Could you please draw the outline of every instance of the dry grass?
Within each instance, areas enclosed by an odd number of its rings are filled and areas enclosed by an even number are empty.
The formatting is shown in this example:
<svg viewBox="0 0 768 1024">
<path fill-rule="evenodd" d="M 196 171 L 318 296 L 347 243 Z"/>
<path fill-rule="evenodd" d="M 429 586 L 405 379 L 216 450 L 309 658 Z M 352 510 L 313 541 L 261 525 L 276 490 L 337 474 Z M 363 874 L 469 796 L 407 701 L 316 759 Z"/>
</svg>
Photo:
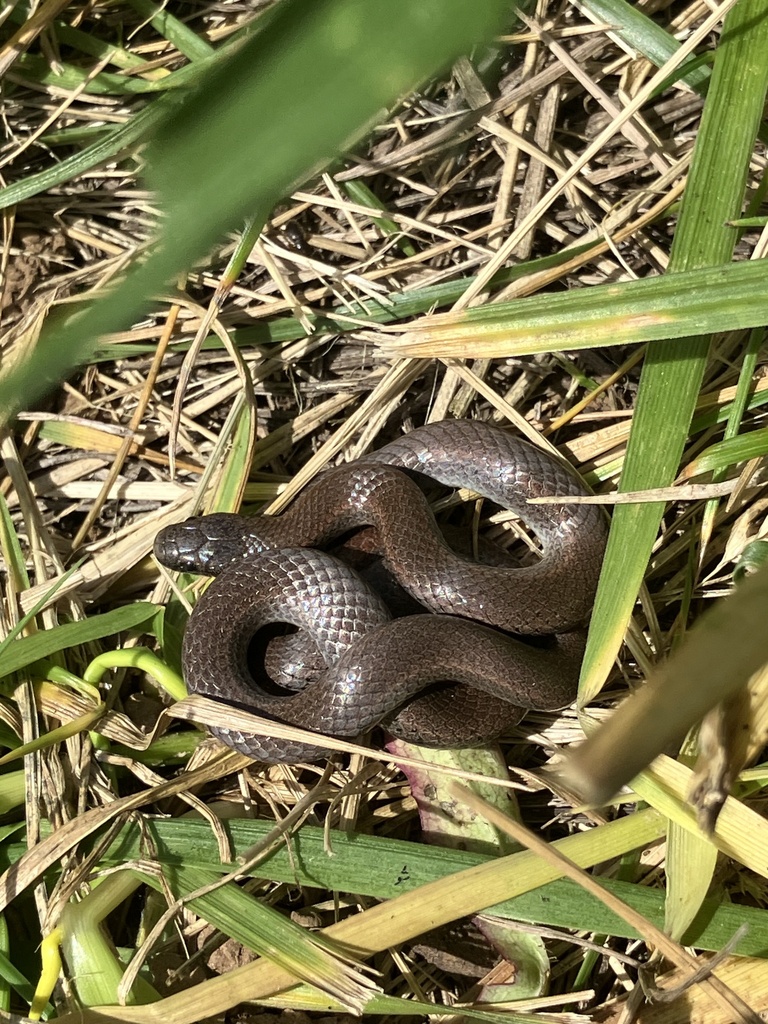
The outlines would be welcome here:
<svg viewBox="0 0 768 1024">
<path fill-rule="evenodd" d="M 502 41 L 502 58 L 484 80 L 467 59 L 449 77 L 410 97 L 335 169 L 295 192 L 273 214 L 234 282 L 225 273 L 237 242 L 227 238 L 131 329 L 103 340 L 99 359 L 19 417 L 15 430 L 2 438 L 0 487 L 23 557 L 5 529 L 4 630 L 35 607 L 34 632 L 143 600 L 165 606 L 172 590 L 150 555 L 160 527 L 213 506 L 281 509 L 322 467 L 357 455 L 428 419 L 487 417 L 545 437 L 599 490 L 613 490 L 623 467 L 643 352 L 632 346 L 510 358 L 394 359 L 380 345 L 416 317 L 541 292 L 581 289 L 664 273 L 704 100 L 678 81 L 644 105 L 572 175 L 586 149 L 629 105 L 656 69 L 580 8 L 541 4 L 529 25 Z M 13 890 L 7 889 L 11 961 L 34 982 L 36 944 L 98 862 L 76 845 L 109 820 L 120 822 L 137 806 L 176 817 L 186 810 L 179 793 L 205 814 L 282 819 L 300 805 L 310 824 L 386 837 L 418 840 L 416 805 L 399 770 L 356 752 L 340 762 L 308 800 L 321 770 L 249 765 L 231 757 L 206 764 L 200 734 L 187 730 L 158 739 L 153 760 L 130 751 L 156 726 L 165 701 L 147 679 L 122 668 L 105 694 L 104 743 L 84 730 L 25 758 L 27 846 L 39 854 Z M 61 307 L 107 288 L 159 228 L 153 197 L 142 187 L 140 153 L 133 151 L 4 212 L 2 322 L 6 366 L 13 363 Z M 644 677 L 710 600 L 722 595 L 745 548 L 765 533 L 762 482 L 750 472 L 716 510 L 701 499 L 669 504 L 626 645 L 610 679 L 608 702 Z M 4 118 L 8 135 L 0 160 L 9 181 L 27 177 L 49 163 L 76 130 L 120 122 L 138 109 L 130 95 L 97 95 L 34 80 L 36 64 L 13 60 L 6 48 Z M 554 964 L 552 993 L 591 1019 L 612 1020 L 640 998 L 637 939 L 610 938 L 608 951 L 586 913 L 582 936 L 596 940 L 601 956 L 570 944 L 570 933 L 545 931 Z M 48 684 L 38 685 L 39 673 L 9 677 L 0 706 L 0 737 L 9 747 L 95 709 L 94 694 L 72 697 L 60 666 L 80 675 L 98 648 L 93 643 L 48 656 Z M 707 364 L 684 467 L 719 437 L 744 371 L 744 333 L 718 336 Z M 144 83 L 181 63 L 180 52 L 140 10 L 98 5 L 61 15 L 108 40 L 121 26 L 127 53 L 142 61 Z M 390 940 L 372 960 L 385 993 L 446 1005 L 478 996 L 466 978 L 433 967 Z M 153 958 L 154 984 L 188 987 L 203 978 L 213 938 L 190 909 L 182 911 Z M 252 888 L 266 903 L 325 927 L 367 907 L 368 896 L 295 888 L 256 873 Z M 582 736 L 575 712 L 555 724 L 533 715 L 505 748 L 511 764 L 537 770 L 554 747 Z M 603 818 L 578 814 L 527 771 L 518 774 L 526 821 L 549 826 L 551 838 L 578 832 Z M 201 39 L 218 44 L 254 13 L 254 5 L 227 3 L 171 10 Z M 707 1000 L 707 983 L 643 1020 L 740 1020 Z M 731 860 L 717 871 L 718 890 L 764 908 L 764 879 Z M 154 895 L 109 919 L 116 944 L 137 943 L 136 914 L 145 933 L 159 912 Z M 652 6 L 656 21 L 683 40 L 702 23 L 710 8 L 694 4 Z M 768 973 L 760 962 L 745 985 L 737 957 L 727 965 L 754 1009 L 768 1007 Z M 623 876 L 644 886 L 661 880 L 664 850 L 652 845 Z M 759 357 L 741 432 L 761 426 L 765 382 Z M 30 41 L 29 55 L 54 64 L 63 39 L 49 29 Z M 755 760 L 765 740 L 762 686 L 755 686 L 750 757 Z M 286 987 L 278 975 L 253 989 L 265 1005 L 319 1008 L 310 1002 L 262 994 Z M 738 258 L 760 256 L 765 239 L 754 229 L 741 236 Z M 177 601 L 165 621 L 166 648 L 172 651 L 182 612 Z M 748 187 L 757 189 L 765 170 L 765 150 L 757 146 Z M 158 1004 L 164 1020 L 197 1019 L 192 1010 Z M 226 946 L 216 969 L 236 967 L 243 949 Z M 22 821 L 21 807 L 9 797 L 5 821 Z M 68 986 L 54 1000 L 63 1016 Z M 149 837 L 140 856 L 154 859 Z"/>
</svg>

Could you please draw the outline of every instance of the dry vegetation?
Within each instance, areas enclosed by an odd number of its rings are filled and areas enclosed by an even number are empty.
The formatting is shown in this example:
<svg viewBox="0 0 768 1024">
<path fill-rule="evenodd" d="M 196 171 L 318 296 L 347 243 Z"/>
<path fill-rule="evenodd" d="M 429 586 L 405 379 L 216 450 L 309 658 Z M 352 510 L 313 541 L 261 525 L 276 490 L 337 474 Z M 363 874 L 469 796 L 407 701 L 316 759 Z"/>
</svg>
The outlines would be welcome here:
<svg viewBox="0 0 768 1024">
<path fill-rule="evenodd" d="M 672 82 L 613 134 L 605 131 L 657 70 L 585 7 L 541 3 L 528 24 L 406 100 L 351 153 L 276 208 L 233 283 L 225 270 L 239 242 L 228 237 L 128 330 L 103 339 L 96 360 L 21 415 L 1 441 L 0 489 L 9 509 L 3 535 L 5 632 L 34 607 L 37 634 L 110 612 L 115 626 L 76 636 L 77 648 L 42 650 L 47 672 L 8 674 L 0 708 L 0 739 L 9 749 L 99 708 L 94 690 L 70 685 L 96 654 L 116 646 L 154 645 L 147 614 L 121 620 L 121 611 L 172 601 L 162 636 L 172 656 L 185 611 L 150 555 L 160 527 L 211 507 L 279 510 L 324 466 L 354 457 L 429 419 L 480 417 L 514 425 L 555 445 L 599 492 L 615 491 L 624 462 L 644 351 L 638 344 L 474 359 L 471 332 L 450 358 L 399 358 L 386 345 L 418 317 L 542 292 L 561 293 L 665 273 L 704 99 L 681 81 Z M 114 865 L 104 850 L 133 810 L 176 819 L 193 807 L 210 822 L 183 841 L 197 875 L 179 883 L 187 894 L 207 884 L 217 849 L 244 851 L 269 832 L 222 835 L 213 815 L 301 823 L 372 836 L 419 841 L 417 806 L 402 772 L 385 760 L 343 754 L 334 770 L 261 766 L 218 756 L 193 726 L 164 719 L 165 737 L 152 732 L 169 700 L 147 675 L 120 666 L 102 688 L 107 714 L 52 742 L 5 769 L 4 822 L 23 822 L 26 786 L 26 847 L 43 849 L 8 906 L 0 947 L 32 984 L 39 968 L 35 948 L 94 870 Z M 122 47 L 135 60 L 134 81 L 154 82 L 183 63 L 176 19 L 202 42 L 220 46 L 262 4 L 169 4 L 170 24 L 151 22 L 143 4 L 97 3 L 63 9 L 18 61 L 5 57 L 3 173 L 6 183 L 26 178 L 85 144 L 94 126 L 119 124 L 153 97 L 56 84 L 57 61 L 94 75 L 120 72 L 120 63 L 88 66 L 63 24 Z M 135 147 L 4 212 L 2 315 L 5 366 L 13 365 L 38 336 L 43 322 L 109 287 L 158 231 L 158 211 L 142 180 L 141 149 Z M 597 708 L 609 707 L 679 641 L 703 606 L 729 589 L 735 564 L 763 531 L 765 495 L 751 463 L 719 506 L 691 500 L 667 505 L 630 635 Z M 645 945 L 592 921 L 596 904 L 580 905 L 574 888 L 564 921 L 520 913 L 544 939 L 553 966 L 547 1006 L 567 1019 L 612 1020 L 643 1001 L 639 978 Z M 462 975 L 469 953 L 429 963 L 404 921 L 424 909 L 415 903 L 403 911 L 403 943 L 374 916 L 340 939 L 375 951 L 373 981 L 389 995 L 446 1005 L 475 1000 L 488 964 Z M 527 823 L 551 839 L 583 833 L 617 814 L 579 814 L 535 775 L 556 747 L 582 736 L 575 711 L 559 717 L 530 716 L 504 746 Z M 157 992 L 181 991 L 251 959 L 215 913 L 198 905 L 178 911 L 145 952 Z M 738 427 L 742 434 L 762 426 L 760 338 L 737 331 L 716 337 L 704 374 L 684 466 L 721 438 L 746 370 L 751 395 Z M 312 927 L 352 921 L 390 891 L 382 879 L 365 892 L 362 876 L 387 876 L 389 857 L 371 846 L 354 882 L 295 883 L 255 867 L 247 887 L 267 906 Z M 294 1022 L 307 1010 L 366 1004 L 365 975 L 334 975 L 318 1002 L 303 988 L 285 996 L 284 964 L 210 997 L 199 987 L 189 1004 L 161 1004 L 160 1017 L 138 1009 L 119 1019 L 193 1020 L 223 1010 L 241 990 Z M 766 906 L 758 856 L 715 862 L 715 847 L 678 847 L 677 881 L 685 900 L 700 901 L 714 872 L 716 902 Z M 158 894 L 142 883 L 108 919 L 115 945 L 134 948 L 178 895 L 177 879 Z M 704 976 L 676 1002 L 653 1004 L 643 1021 L 750 1019 Z M 766 962 L 728 955 L 722 977 L 758 1010 L 768 1006 Z M 648 829 L 644 850 L 618 868 L 621 879 L 651 889 L 663 885 L 666 848 Z M 638 5 L 671 35 L 685 41 L 712 12 L 704 3 Z M 136 818 L 129 861 L 138 863 L 136 885 L 152 877 L 159 839 Z M 736 259 L 764 254 L 760 227 L 741 233 Z M 766 956 L 768 927 L 755 916 L 744 952 Z M 53 998 L 59 1014 L 74 1006 L 71 964 Z M 746 828 L 760 820 L 762 773 L 754 771 Z M 750 168 L 749 193 L 763 182 L 766 152 L 758 142 Z M 764 736 L 757 710 L 748 756 L 757 758 Z M 574 175 L 566 174 L 604 131 L 607 139 Z M 14 984 L 4 1007 L 20 1013 L 25 990 Z M 19 857 L 21 833 L 8 829 L 8 857 Z M 716 48 L 720 24 L 700 42 L 698 53 Z M 732 913 L 722 920 L 722 945 L 739 921 Z M 455 894 L 434 892 L 428 900 L 449 905 Z M 496 966 L 490 977 L 504 983 L 511 969 Z M 361 940 L 381 928 L 383 940 L 369 947 Z M 406 1011 L 382 1002 L 380 1012 L 395 1016 Z M 100 846 L 88 838 L 108 822 Z M 653 919 L 663 924 L 661 895 Z M 234 1019 L 262 1019 L 253 1009 Z"/>
</svg>

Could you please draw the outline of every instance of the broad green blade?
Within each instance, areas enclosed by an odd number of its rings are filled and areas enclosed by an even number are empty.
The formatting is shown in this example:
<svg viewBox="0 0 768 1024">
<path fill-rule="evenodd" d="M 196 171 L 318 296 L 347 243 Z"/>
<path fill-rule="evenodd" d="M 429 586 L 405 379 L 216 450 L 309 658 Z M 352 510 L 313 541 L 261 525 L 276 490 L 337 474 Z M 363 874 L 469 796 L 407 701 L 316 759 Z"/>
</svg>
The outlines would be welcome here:
<svg viewBox="0 0 768 1024">
<path fill-rule="evenodd" d="M 187 94 L 162 97 L 165 111 L 146 150 L 147 178 L 167 216 L 163 236 L 143 264 L 134 266 L 114 291 L 56 329 L 50 323 L 29 356 L 0 382 L 1 422 L 7 422 L 17 410 L 33 403 L 77 366 L 90 360 L 103 334 L 126 327 L 170 278 L 202 256 L 226 231 L 237 228 L 246 218 L 264 216 L 288 190 L 327 164 L 362 136 L 389 106 L 500 27 L 509 10 L 504 0 L 420 0 L 390 0 L 384 5 L 353 0 L 283 0 L 263 28 L 226 59 L 216 61 Z"/>
<path fill-rule="evenodd" d="M 398 354 L 415 357 L 506 358 L 542 352 L 587 349 L 678 338 L 682 346 L 692 331 L 716 332 L 763 325 L 768 319 L 768 259 L 729 263 L 636 280 L 601 285 L 554 294 L 545 293 L 459 312 L 425 318 L 400 340 L 385 340 L 381 343 Z"/>
<path fill-rule="evenodd" d="M 741 212 L 749 163 L 763 110 L 768 82 L 768 0 L 742 0 L 729 12 L 718 49 L 670 261 L 668 274 L 726 263 L 731 257 L 739 231 L 726 223 Z M 620 489 L 627 491 L 669 486 L 677 473 L 707 360 L 710 338 L 706 334 L 650 346 L 644 365 Z M 603 686 L 621 645 L 643 579 L 664 507 L 662 503 L 616 506 L 596 603 L 582 675 L 580 700 L 586 704 Z"/>
</svg>

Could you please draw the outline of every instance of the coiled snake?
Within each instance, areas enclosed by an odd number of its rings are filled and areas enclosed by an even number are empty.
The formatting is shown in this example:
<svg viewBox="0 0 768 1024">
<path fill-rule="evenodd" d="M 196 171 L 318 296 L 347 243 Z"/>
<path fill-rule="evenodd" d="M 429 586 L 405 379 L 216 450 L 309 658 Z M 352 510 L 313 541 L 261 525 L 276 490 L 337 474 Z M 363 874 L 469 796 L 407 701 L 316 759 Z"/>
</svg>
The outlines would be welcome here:
<svg viewBox="0 0 768 1024">
<path fill-rule="evenodd" d="M 182 662 L 188 689 L 327 736 L 354 737 L 378 724 L 399 736 L 427 745 L 453 747 L 476 745 L 499 737 L 529 709 L 554 710 L 573 702 L 583 648 L 583 628 L 591 612 L 607 535 L 607 521 L 598 507 L 586 504 L 526 504 L 529 497 L 587 494 L 579 479 L 553 457 L 497 427 L 474 421 L 445 421 L 420 428 L 369 456 L 326 472 L 280 517 L 203 516 L 164 529 L 154 542 L 157 559 L 170 568 L 217 576 L 193 610 L 183 641 Z M 540 540 L 544 555 L 535 565 L 511 568 L 473 563 L 448 547 L 415 478 L 418 473 L 449 487 L 465 487 L 518 514 Z M 259 630 L 273 622 L 289 623 L 311 634 L 326 668 L 301 690 L 282 691 L 266 679 L 254 680 L 248 668 L 248 645 Z M 361 527 L 372 527 L 385 565 L 402 587 L 429 611 L 394 619 L 380 597 L 352 568 L 320 549 Z M 274 762 L 314 761 L 328 753 L 321 745 L 294 743 L 217 727 L 213 732 L 226 743 L 256 759 Z"/>
</svg>

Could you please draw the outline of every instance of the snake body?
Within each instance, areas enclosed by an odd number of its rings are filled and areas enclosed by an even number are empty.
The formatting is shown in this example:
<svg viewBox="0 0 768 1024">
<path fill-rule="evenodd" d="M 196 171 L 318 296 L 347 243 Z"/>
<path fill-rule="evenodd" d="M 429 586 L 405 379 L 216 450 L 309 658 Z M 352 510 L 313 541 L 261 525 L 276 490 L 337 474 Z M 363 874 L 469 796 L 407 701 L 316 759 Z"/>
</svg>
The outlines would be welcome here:
<svg viewBox="0 0 768 1024">
<path fill-rule="evenodd" d="M 472 421 L 447 421 L 422 427 L 366 457 L 324 473 L 281 517 L 247 517 L 225 514 L 198 517 L 161 531 L 154 545 L 157 558 L 169 568 L 217 576 L 192 612 L 183 641 L 182 663 L 188 689 L 318 733 L 318 744 L 295 743 L 219 727 L 212 731 L 227 744 L 259 760 L 294 762 L 324 757 L 321 736 L 354 737 L 377 724 L 416 743 L 450 747 L 474 745 L 497 738 L 528 709 L 556 709 L 574 700 L 586 622 L 592 607 L 607 536 L 606 518 L 595 505 L 569 504 L 566 498 L 587 493 L 581 481 L 554 457 L 490 424 Z M 422 475 L 450 487 L 467 488 L 518 514 L 540 539 L 544 556 L 533 566 L 511 568 L 476 564 L 455 553 L 444 540 L 417 479 Z M 274 621 L 289 623 L 310 634 L 327 668 L 320 678 L 295 692 L 276 691 L 269 681 L 254 679 L 248 669 L 248 647 L 255 633 Z M 352 568 L 320 549 L 360 528 L 373 528 L 384 563 L 403 588 L 430 612 L 392 620 L 385 603 Z M 529 497 L 562 496 L 563 504 L 529 505 Z"/>
</svg>

